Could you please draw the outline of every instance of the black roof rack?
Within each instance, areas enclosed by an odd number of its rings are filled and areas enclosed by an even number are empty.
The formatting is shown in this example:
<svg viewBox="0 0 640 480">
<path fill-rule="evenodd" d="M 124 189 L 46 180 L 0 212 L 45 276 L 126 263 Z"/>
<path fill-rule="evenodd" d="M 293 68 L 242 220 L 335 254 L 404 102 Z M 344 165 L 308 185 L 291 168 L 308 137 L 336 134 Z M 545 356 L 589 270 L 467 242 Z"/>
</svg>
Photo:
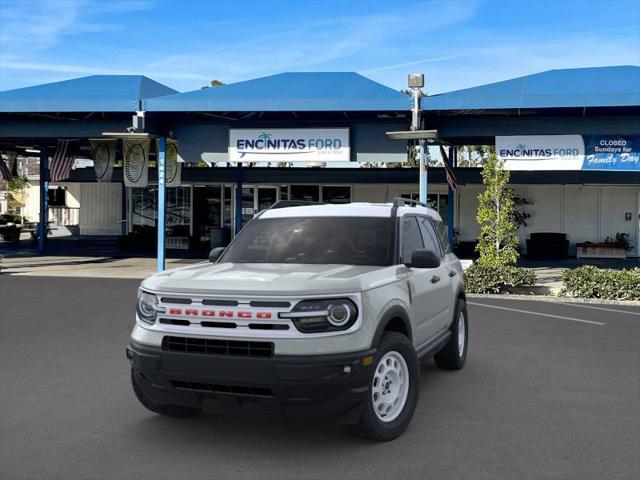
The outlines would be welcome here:
<svg viewBox="0 0 640 480">
<path fill-rule="evenodd" d="M 422 206 L 428 208 L 430 208 L 425 203 L 415 200 L 406 198 L 396 197 L 393 201 L 393 206 L 397 208 L 397 207 L 406 206 Z"/>
<path fill-rule="evenodd" d="M 298 200 L 280 200 L 271 205 L 268 209 L 275 209 L 291 207 L 302 206 L 307 206 L 322 205 L 322 203 L 318 202 Z"/>
</svg>

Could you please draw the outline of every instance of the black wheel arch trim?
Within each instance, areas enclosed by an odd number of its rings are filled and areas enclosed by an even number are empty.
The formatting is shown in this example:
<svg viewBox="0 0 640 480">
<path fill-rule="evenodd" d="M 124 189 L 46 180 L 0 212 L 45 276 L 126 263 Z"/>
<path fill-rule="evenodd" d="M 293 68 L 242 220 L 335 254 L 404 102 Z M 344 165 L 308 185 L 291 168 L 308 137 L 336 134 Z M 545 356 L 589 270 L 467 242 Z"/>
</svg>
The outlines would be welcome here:
<svg viewBox="0 0 640 480">
<path fill-rule="evenodd" d="M 372 348 L 378 345 L 384 332 L 386 331 L 387 327 L 392 320 L 398 319 L 402 322 L 408 338 L 412 341 L 412 330 L 409 315 L 403 307 L 395 304 L 386 311 L 378 325 L 372 343 Z"/>
</svg>

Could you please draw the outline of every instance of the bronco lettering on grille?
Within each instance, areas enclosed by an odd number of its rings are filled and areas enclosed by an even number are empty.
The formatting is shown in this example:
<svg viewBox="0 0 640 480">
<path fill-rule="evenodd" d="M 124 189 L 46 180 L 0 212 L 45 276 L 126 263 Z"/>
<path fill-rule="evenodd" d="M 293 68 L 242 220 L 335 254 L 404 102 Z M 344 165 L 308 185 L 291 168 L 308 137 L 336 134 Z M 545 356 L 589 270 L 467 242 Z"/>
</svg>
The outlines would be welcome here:
<svg viewBox="0 0 640 480">
<path fill-rule="evenodd" d="M 238 311 L 226 310 L 204 309 L 200 310 L 193 308 L 186 308 L 186 309 L 171 307 L 168 313 L 171 315 L 180 315 L 206 317 L 230 318 L 247 319 L 272 319 L 272 312 L 256 311 Z"/>
</svg>

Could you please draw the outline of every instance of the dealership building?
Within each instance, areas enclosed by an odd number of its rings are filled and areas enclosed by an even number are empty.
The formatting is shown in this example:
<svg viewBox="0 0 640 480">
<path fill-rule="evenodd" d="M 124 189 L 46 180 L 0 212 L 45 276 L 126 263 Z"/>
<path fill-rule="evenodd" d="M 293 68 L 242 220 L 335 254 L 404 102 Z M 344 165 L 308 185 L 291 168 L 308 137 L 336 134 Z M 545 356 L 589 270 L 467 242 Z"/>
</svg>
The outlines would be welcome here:
<svg viewBox="0 0 640 480">
<path fill-rule="evenodd" d="M 78 157 L 95 158 L 95 167 L 75 168 L 67 179 L 49 183 L 46 171 L 32 182 L 22 214 L 36 221 L 44 204 L 51 220 L 78 235 L 117 238 L 122 248 L 143 249 L 155 244 L 158 231 L 158 203 L 165 192 L 165 246 L 176 257 L 187 251 L 207 253 L 211 247 L 227 244 L 237 231 L 261 210 L 282 199 L 333 203 L 356 202 L 387 202 L 396 197 L 417 198 L 419 187 L 418 168 L 399 168 L 407 159 L 407 142 L 389 139 L 386 132 L 410 130 L 412 98 L 355 73 L 286 73 L 182 94 L 143 76 L 95 76 L 0 92 L 0 150 L 6 155 L 39 156 L 41 165 L 55 161 L 63 139 Z M 511 182 L 526 221 L 518 230 L 525 255 L 531 233 L 564 233 L 569 241 L 569 255 L 575 255 L 576 243 L 598 243 L 624 232 L 630 237 L 632 257 L 640 255 L 640 66 L 623 66 L 550 71 L 487 85 L 421 98 L 421 129 L 438 132 L 431 140 L 442 145 L 455 173 L 455 189 L 447 183 L 444 167 L 428 167 L 428 203 L 439 211 L 457 244 L 473 242 L 480 231 L 475 219 L 478 195 L 482 190 L 480 168 L 458 166 L 461 148 L 468 145 L 492 145 L 511 171 Z M 166 161 L 166 192 L 158 188 L 157 160 Z M 50 193 L 39 195 L 45 186 Z"/>
</svg>

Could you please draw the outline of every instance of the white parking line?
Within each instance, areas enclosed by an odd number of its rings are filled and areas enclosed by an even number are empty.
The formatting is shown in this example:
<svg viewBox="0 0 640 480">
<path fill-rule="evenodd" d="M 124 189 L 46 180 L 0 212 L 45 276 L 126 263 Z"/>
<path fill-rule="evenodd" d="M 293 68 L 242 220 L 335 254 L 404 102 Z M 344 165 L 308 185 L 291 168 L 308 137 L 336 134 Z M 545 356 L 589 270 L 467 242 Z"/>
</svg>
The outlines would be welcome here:
<svg viewBox="0 0 640 480">
<path fill-rule="evenodd" d="M 632 315 L 640 315 L 640 312 L 629 311 L 627 310 L 614 309 L 602 307 L 588 305 L 576 303 L 568 303 L 560 302 L 560 304 L 570 306 L 574 306 L 578 307 L 594 309 L 606 311 L 621 313 Z M 551 303 L 550 301 L 546 303 Z"/>
<path fill-rule="evenodd" d="M 576 322 L 597 325 L 606 325 L 606 323 L 586 320 L 563 316 L 543 313 L 539 312 L 517 309 L 511 308 L 488 304 L 472 302 L 467 302 L 467 304 L 472 305 L 503 310 L 515 312 L 548 317 L 561 319 Z"/>
</svg>

